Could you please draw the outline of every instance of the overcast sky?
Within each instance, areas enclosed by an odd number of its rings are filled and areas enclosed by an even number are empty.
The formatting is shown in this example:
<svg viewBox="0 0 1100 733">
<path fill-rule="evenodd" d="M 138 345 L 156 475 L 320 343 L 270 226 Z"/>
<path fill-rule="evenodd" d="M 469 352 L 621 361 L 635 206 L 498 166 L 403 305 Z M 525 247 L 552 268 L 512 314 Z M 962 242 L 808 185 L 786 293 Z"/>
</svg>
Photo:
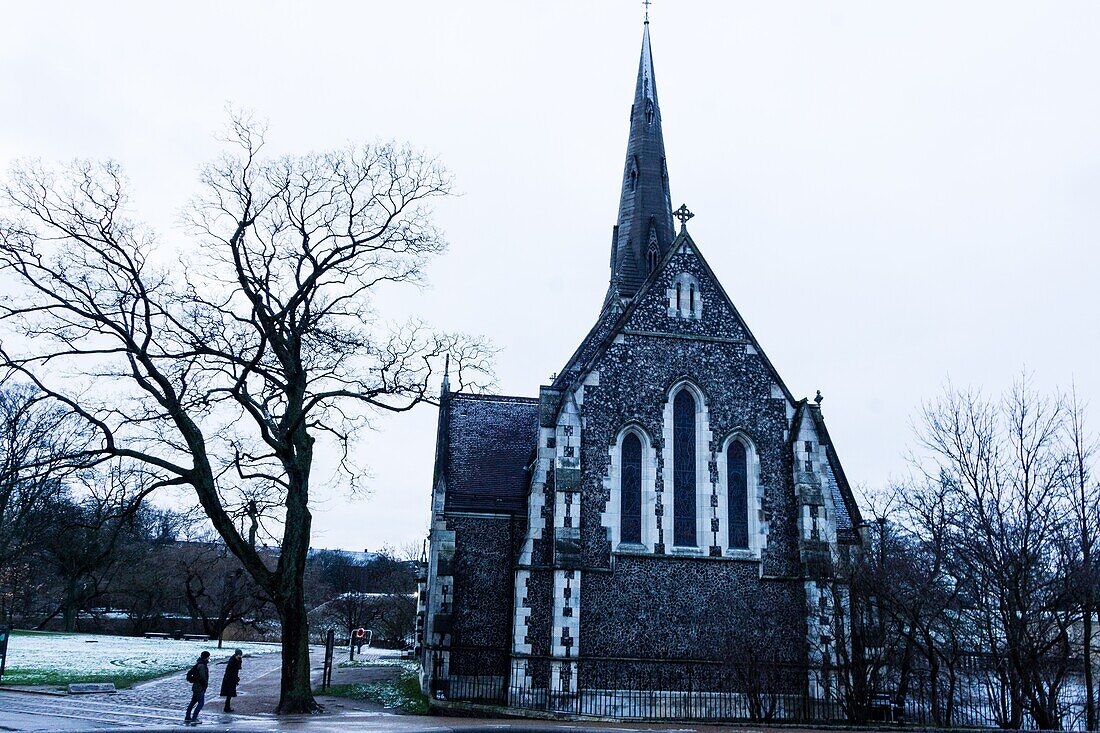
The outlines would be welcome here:
<svg viewBox="0 0 1100 733">
<path fill-rule="evenodd" d="M 1026 367 L 1044 388 L 1076 382 L 1100 427 L 1100 205 L 1100 2 L 771 2 L 655 0 L 651 28 L 673 198 L 695 210 L 691 233 L 795 396 L 823 391 L 825 417 L 851 482 L 874 488 L 903 473 L 913 414 L 947 379 L 999 393 Z M 420 316 L 438 326 L 486 335 L 498 346 L 499 392 L 533 397 L 591 327 L 606 289 L 611 228 L 615 218 L 641 35 L 641 3 L 630 0 L 531 2 L 114 2 L 0 2 L 0 164 L 21 156 L 115 158 L 130 174 L 135 208 L 169 241 L 181 241 L 175 213 L 196 190 L 197 168 L 216 154 L 227 102 L 268 119 L 273 148 L 293 153 L 337 147 L 348 141 L 396 138 L 434 152 L 453 170 L 461 195 L 436 206 L 452 248 L 430 268 L 431 290 L 392 296 L 387 313 Z M 430 407 L 379 422 L 360 448 L 373 473 L 367 498 L 323 491 L 315 513 L 315 545 L 361 549 L 418 540 L 426 533 L 436 413 Z"/>
</svg>

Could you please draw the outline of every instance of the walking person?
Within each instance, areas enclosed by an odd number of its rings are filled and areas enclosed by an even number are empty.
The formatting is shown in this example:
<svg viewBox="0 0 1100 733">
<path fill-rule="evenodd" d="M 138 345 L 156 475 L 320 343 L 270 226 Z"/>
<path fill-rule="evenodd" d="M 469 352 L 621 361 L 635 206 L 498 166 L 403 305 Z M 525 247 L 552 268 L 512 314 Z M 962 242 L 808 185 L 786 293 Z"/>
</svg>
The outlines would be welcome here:
<svg viewBox="0 0 1100 733">
<path fill-rule="evenodd" d="M 199 714 L 204 704 L 205 696 L 209 681 L 209 672 L 208 663 L 210 655 L 209 651 L 203 651 L 197 662 L 188 672 L 186 676 L 187 681 L 191 683 L 192 696 L 185 715 L 185 722 L 192 723 L 197 723 Z"/>
<path fill-rule="evenodd" d="M 243 658 L 243 650 L 237 649 L 227 663 L 220 690 L 220 695 L 225 697 L 224 712 L 228 713 L 232 712 L 231 705 L 232 698 L 237 696 L 237 687 L 240 681 L 240 674 Z"/>
</svg>

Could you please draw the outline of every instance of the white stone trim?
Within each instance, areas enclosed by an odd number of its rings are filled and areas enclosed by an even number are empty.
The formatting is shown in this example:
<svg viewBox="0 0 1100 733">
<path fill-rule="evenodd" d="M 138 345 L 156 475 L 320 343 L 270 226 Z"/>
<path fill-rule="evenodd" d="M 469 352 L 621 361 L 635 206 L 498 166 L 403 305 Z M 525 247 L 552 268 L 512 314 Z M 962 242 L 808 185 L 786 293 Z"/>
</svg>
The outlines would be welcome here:
<svg viewBox="0 0 1100 733">
<path fill-rule="evenodd" d="M 710 519 L 712 515 L 710 496 L 713 488 L 710 480 L 709 463 L 712 454 L 709 448 L 712 435 L 709 426 L 709 415 L 708 404 L 704 394 L 697 384 L 690 379 L 684 378 L 674 383 L 667 394 L 663 417 L 663 466 L 664 488 L 663 494 L 664 512 L 665 546 L 673 551 L 679 549 L 691 554 L 697 549 L 704 552 L 710 545 Z M 676 395 L 683 389 L 689 390 L 695 400 L 696 422 L 696 543 L 694 547 L 675 545 L 675 493 L 673 477 L 674 457 L 673 405 Z"/>
<path fill-rule="evenodd" d="M 697 320 L 702 318 L 703 304 L 703 299 L 699 282 L 694 276 L 686 272 L 681 272 L 672 282 L 665 292 L 668 299 L 667 315 L 671 317 Z M 680 301 L 677 305 L 677 285 L 680 286 Z"/>
<path fill-rule="evenodd" d="M 603 483 L 610 497 L 601 516 L 601 524 L 606 530 L 613 551 L 652 552 L 657 539 L 656 502 L 656 451 L 646 430 L 636 422 L 631 422 L 621 428 L 609 450 L 610 464 Z M 623 441 L 630 432 L 637 435 L 642 445 L 641 480 L 641 544 L 623 544 L 621 540 L 621 452 Z"/>
<path fill-rule="evenodd" d="M 759 456 L 754 442 L 744 431 L 736 430 L 723 441 L 716 459 L 719 483 L 718 496 L 719 536 L 720 546 L 725 556 L 742 558 L 749 557 L 758 559 L 767 543 L 768 526 L 764 519 L 764 491 L 760 481 Z M 746 448 L 748 503 L 748 548 L 729 548 L 729 535 L 730 531 L 728 505 L 729 498 L 727 450 L 734 440 L 741 442 Z"/>
<path fill-rule="evenodd" d="M 581 571 L 554 570 L 553 593 L 554 615 L 551 643 L 551 655 L 555 657 L 577 657 L 579 647 Z M 568 647 L 562 644 L 562 638 L 566 630 L 573 643 Z M 566 608 L 571 609 L 571 615 L 566 615 Z M 570 591 L 566 598 L 566 589 Z"/>
<path fill-rule="evenodd" d="M 527 583 L 531 576 L 531 570 L 517 570 L 515 578 L 513 648 L 513 654 L 532 654 L 532 645 L 524 642 L 528 635 L 528 623 L 531 613 L 531 608 L 523 603 L 527 597 Z"/>
</svg>

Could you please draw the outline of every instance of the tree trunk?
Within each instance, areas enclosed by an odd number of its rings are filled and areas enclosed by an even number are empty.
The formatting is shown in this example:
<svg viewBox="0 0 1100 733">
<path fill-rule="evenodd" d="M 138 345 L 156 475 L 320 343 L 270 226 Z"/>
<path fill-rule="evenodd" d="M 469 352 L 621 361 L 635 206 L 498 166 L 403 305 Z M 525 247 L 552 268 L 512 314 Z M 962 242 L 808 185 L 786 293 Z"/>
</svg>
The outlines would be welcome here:
<svg viewBox="0 0 1100 733">
<path fill-rule="evenodd" d="M 63 615 L 63 621 L 64 631 L 71 633 L 76 631 L 78 606 L 76 598 L 77 595 L 76 582 L 71 580 L 67 585 L 64 602 Z"/>
<path fill-rule="evenodd" d="M 318 712 L 322 708 L 313 698 L 310 675 L 309 632 L 305 598 L 304 579 L 311 532 L 311 515 L 307 505 L 309 472 L 312 456 L 312 441 L 307 435 L 301 435 L 299 445 L 299 462 L 287 468 L 292 482 L 287 497 L 287 513 L 278 570 L 279 584 L 276 602 L 282 625 L 282 671 L 280 699 L 276 712 L 281 714 Z"/>
<path fill-rule="evenodd" d="M 276 712 L 280 714 L 305 713 L 313 713 L 321 709 L 314 699 L 312 692 L 310 670 L 308 627 L 303 594 L 298 594 L 297 597 L 278 604 L 282 628 L 281 646 L 282 650 L 282 660 L 280 698 Z M 302 587 L 301 579 L 297 586 Z"/>
<path fill-rule="evenodd" d="M 940 728 L 945 727 L 943 719 L 943 711 L 940 702 L 940 667 L 938 659 L 934 649 L 928 648 L 926 656 L 929 666 L 929 703 L 933 719 L 934 725 Z"/>
</svg>

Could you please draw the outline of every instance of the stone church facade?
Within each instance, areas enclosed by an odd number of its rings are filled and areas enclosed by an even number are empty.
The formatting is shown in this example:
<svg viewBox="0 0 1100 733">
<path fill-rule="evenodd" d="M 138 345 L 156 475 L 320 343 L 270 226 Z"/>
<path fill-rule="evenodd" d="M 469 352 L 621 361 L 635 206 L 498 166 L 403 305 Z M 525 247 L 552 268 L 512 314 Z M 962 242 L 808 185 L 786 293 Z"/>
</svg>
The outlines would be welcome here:
<svg viewBox="0 0 1100 733">
<path fill-rule="evenodd" d="M 618 218 L 612 235 L 610 287 L 595 325 L 553 381 L 532 398 L 455 394 L 444 384 L 439 416 L 427 574 L 421 588 L 419 633 L 425 691 L 436 701 L 460 700 L 623 717 L 743 717 L 722 706 L 746 692 L 730 671 L 746 628 L 768 628 L 769 663 L 785 670 L 776 690 L 802 699 L 828 696 L 830 662 L 843 651 L 846 595 L 841 569 L 860 543 L 858 509 L 821 415 L 820 400 L 796 399 L 784 384 L 687 231 L 688 209 L 673 212 L 647 21 L 635 90 Z M 701 695 L 688 715 L 681 702 L 687 688 Z"/>
</svg>

